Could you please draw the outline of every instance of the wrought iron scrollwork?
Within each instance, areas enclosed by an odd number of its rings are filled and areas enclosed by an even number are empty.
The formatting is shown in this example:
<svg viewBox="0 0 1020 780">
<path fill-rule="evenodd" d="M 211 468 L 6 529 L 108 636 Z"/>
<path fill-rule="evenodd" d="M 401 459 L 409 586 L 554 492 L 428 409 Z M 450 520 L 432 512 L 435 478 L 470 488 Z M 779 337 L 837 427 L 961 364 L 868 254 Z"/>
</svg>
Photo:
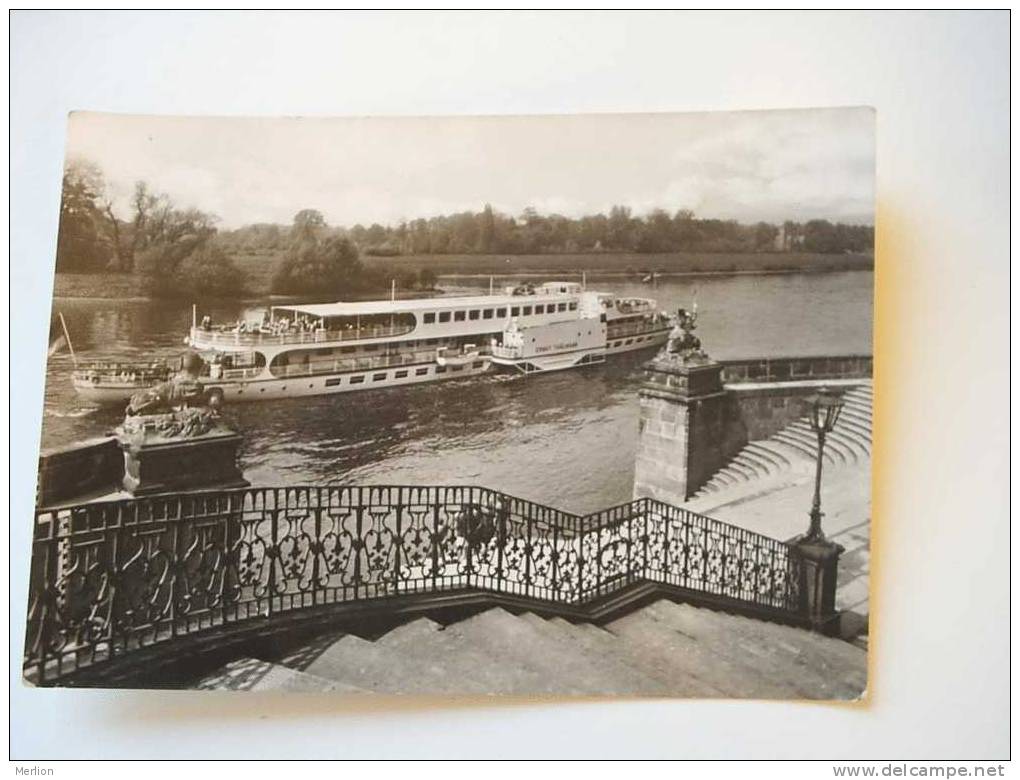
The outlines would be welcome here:
<svg viewBox="0 0 1020 780">
<path fill-rule="evenodd" d="M 325 604 L 378 599 L 382 610 L 388 597 L 468 588 L 495 591 L 578 608 L 642 579 L 786 613 L 798 610 L 799 562 L 785 543 L 650 499 L 642 499 L 583 517 L 481 487 L 346 486 L 249 489 L 91 504 L 37 513 L 25 658 L 26 675 L 40 684 L 140 647 L 229 623 Z"/>
</svg>

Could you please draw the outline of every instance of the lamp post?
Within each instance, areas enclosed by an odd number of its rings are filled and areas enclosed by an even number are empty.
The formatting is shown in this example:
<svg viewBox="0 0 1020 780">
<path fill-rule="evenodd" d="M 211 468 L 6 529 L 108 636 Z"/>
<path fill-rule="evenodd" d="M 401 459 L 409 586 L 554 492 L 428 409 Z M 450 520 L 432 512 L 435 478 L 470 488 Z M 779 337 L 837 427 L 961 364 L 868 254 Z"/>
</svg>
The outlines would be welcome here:
<svg viewBox="0 0 1020 780">
<path fill-rule="evenodd" d="M 814 496 L 810 517 L 810 526 L 804 541 L 825 541 L 821 525 L 823 514 L 820 507 L 820 492 L 823 452 L 826 435 L 832 431 L 839 417 L 843 404 L 842 396 L 839 392 L 823 387 L 813 399 L 810 419 L 812 428 L 816 433 L 818 442 Z"/>
</svg>

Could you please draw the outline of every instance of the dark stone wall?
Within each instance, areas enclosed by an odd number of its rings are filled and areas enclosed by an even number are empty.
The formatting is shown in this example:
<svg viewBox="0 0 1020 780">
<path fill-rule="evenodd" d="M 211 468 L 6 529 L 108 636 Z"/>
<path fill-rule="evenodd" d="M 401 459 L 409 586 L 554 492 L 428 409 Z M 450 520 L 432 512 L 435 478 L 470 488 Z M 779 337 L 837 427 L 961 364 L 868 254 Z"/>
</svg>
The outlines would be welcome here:
<svg viewBox="0 0 1020 780">
<path fill-rule="evenodd" d="M 787 357 L 721 361 L 723 368 L 723 381 L 725 384 L 787 382 L 810 380 L 871 378 L 873 369 L 873 358 L 869 355 L 853 355 L 851 356 L 830 356 L 786 358 Z"/>
<path fill-rule="evenodd" d="M 748 430 L 743 417 L 743 412 L 732 393 L 725 392 L 718 395 L 693 402 L 689 449 L 685 498 L 689 498 L 708 481 L 716 471 L 722 467 L 748 443 Z"/>
<path fill-rule="evenodd" d="M 817 391 L 817 387 L 802 387 L 780 386 L 750 390 L 742 390 L 739 385 L 727 387 L 728 394 L 737 410 L 736 414 L 744 425 L 748 441 L 756 441 L 768 438 L 810 412 L 811 398 Z"/>
<path fill-rule="evenodd" d="M 119 489 L 124 471 L 124 459 L 116 439 L 111 436 L 40 453 L 37 486 L 37 505 L 45 506 L 86 495 Z"/>
<path fill-rule="evenodd" d="M 764 440 L 809 413 L 812 397 L 823 382 L 839 380 L 839 386 L 846 390 L 871 376 L 872 359 L 869 355 L 807 358 L 774 358 L 714 363 L 709 366 L 684 366 L 659 357 L 647 364 L 645 381 L 640 392 L 641 414 L 635 473 L 634 498 L 650 497 L 676 504 L 685 502 L 750 441 Z"/>
</svg>

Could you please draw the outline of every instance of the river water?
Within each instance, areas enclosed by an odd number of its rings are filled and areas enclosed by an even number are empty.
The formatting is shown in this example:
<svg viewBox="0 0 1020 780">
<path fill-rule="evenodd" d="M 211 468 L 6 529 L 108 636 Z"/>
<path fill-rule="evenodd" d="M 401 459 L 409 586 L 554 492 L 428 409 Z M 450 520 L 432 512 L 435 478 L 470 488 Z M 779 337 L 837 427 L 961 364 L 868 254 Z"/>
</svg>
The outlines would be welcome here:
<svg viewBox="0 0 1020 780">
<path fill-rule="evenodd" d="M 531 377 L 497 375 L 409 387 L 228 406 L 226 416 L 245 437 L 241 466 L 253 484 L 479 484 L 583 514 L 630 499 L 637 437 L 640 365 L 652 356 L 648 351 L 610 358 L 604 365 Z M 695 297 L 699 308 L 699 335 L 708 354 L 719 359 L 776 356 L 871 354 L 873 273 L 858 271 L 840 273 L 752 275 L 665 279 L 654 286 L 616 279 L 589 281 L 589 288 L 627 295 L 655 297 L 662 308 L 689 307 Z M 179 303 L 58 298 L 54 310 L 64 313 L 76 352 L 83 358 L 147 359 L 180 355 L 191 316 L 190 307 Z M 49 359 L 42 436 L 43 448 L 107 433 L 121 421 L 121 411 L 82 406 L 70 385 L 71 358 L 65 351 Z M 446 294 L 472 294 L 488 290 L 489 278 L 447 277 L 440 281 Z M 234 321 L 251 304 L 200 306 L 218 320 Z"/>
</svg>

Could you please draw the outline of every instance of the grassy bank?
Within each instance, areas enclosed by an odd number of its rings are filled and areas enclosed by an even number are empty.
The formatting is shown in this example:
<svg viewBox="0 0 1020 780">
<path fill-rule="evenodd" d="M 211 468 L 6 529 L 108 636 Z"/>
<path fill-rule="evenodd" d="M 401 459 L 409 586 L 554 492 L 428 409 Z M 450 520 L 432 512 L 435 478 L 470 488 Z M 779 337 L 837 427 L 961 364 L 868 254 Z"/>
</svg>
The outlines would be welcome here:
<svg viewBox="0 0 1020 780">
<path fill-rule="evenodd" d="M 580 275 L 582 271 L 592 275 L 642 275 L 650 271 L 666 274 L 727 273 L 806 273 L 873 269 L 873 257 L 866 255 L 833 255 L 789 253 L 733 254 L 675 254 L 600 253 L 595 254 L 493 255 L 415 255 L 395 257 L 362 257 L 365 267 L 391 274 L 430 268 L 438 275 Z M 55 279 L 55 296 L 85 298 L 135 298 L 146 297 L 142 280 L 132 275 L 108 273 L 88 274 L 58 274 Z M 273 273 L 282 253 L 236 253 L 231 257 L 245 276 L 248 297 L 259 298 L 269 294 Z"/>
<path fill-rule="evenodd" d="M 494 255 L 448 255 L 363 258 L 367 266 L 396 270 L 430 268 L 438 275 L 510 275 L 518 273 L 570 273 L 641 274 L 653 271 L 670 274 L 698 273 L 777 272 L 811 272 L 873 269 L 873 257 L 864 255 L 831 255 L 799 253 L 712 254 L 682 253 L 654 254 L 622 253 L 600 253 L 596 254 Z"/>
<path fill-rule="evenodd" d="M 127 299 L 148 297 L 143 280 L 139 277 L 130 274 L 101 272 L 97 273 L 61 273 L 57 272 L 54 281 L 54 298 L 72 298 Z"/>
</svg>

